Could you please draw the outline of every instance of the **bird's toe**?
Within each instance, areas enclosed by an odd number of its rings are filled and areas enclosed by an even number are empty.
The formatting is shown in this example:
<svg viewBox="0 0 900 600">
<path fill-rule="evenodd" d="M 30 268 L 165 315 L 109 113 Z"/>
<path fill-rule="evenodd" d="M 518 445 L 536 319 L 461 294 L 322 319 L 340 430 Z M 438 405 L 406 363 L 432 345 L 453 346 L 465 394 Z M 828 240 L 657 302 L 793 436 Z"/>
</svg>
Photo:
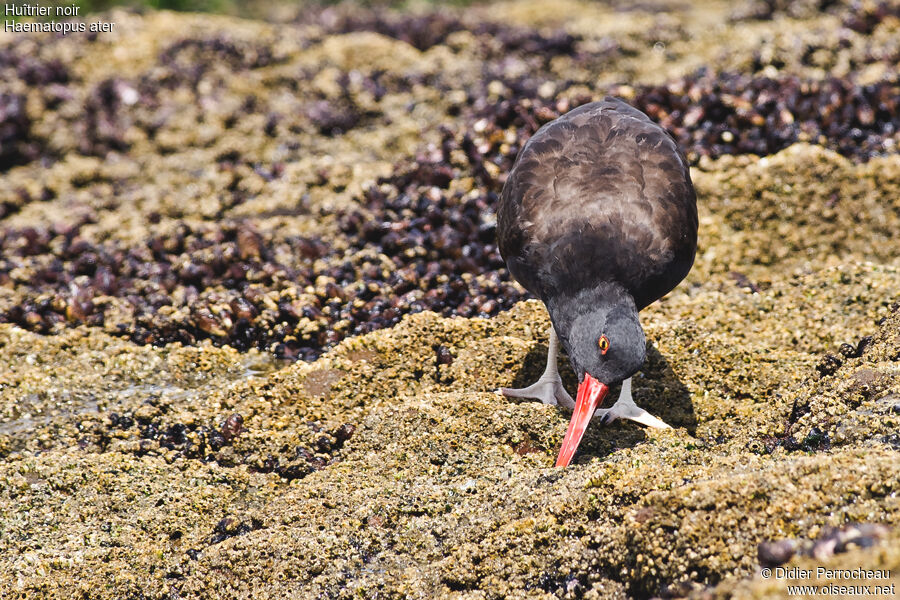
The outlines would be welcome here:
<svg viewBox="0 0 900 600">
<path fill-rule="evenodd" d="M 561 384 L 556 387 L 555 393 L 555 397 L 559 405 L 573 410 L 575 406 L 575 402 L 565 389 L 564 389 Z"/>
<path fill-rule="evenodd" d="M 498 388 L 497 392 L 504 397 L 517 398 L 533 399 L 549 405 L 558 405 L 566 406 L 570 408 L 574 407 L 574 402 L 563 387 L 561 382 L 558 378 L 550 377 L 543 377 L 535 383 L 525 388 Z"/>
</svg>

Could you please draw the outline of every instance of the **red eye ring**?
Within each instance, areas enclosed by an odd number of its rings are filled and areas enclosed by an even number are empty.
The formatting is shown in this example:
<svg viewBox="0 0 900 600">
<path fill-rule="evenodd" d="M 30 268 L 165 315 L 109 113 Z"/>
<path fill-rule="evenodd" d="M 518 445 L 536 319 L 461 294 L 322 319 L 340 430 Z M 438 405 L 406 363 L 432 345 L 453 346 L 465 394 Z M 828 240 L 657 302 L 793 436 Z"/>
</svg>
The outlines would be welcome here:
<svg viewBox="0 0 900 600">
<path fill-rule="evenodd" d="M 609 339 L 604 335 L 602 335 L 597 342 L 601 352 L 601 355 L 605 355 L 608 352 L 610 345 Z"/>
</svg>

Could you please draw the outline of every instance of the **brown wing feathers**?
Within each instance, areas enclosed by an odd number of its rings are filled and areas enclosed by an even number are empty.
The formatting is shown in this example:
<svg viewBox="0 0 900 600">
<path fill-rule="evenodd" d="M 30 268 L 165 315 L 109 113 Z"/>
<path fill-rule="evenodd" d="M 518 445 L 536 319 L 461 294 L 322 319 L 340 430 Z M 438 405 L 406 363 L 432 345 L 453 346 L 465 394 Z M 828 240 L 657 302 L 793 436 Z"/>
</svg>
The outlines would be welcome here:
<svg viewBox="0 0 900 600">
<path fill-rule="evenodd" d="M 499 247 L 514 277 L 542 300 L 555 293 L 572 293 L 602 281 L 612 280 L 626 283 L 640 308 L 668 292 L 691 268 L 697 223 L 696 208 L 688 170 L 672 139 L 644 115 L 621 101 L 609 99 L 581 107 L 540 129 L 521 152 L 503 190 L 498 211 Z"/>
</svg>

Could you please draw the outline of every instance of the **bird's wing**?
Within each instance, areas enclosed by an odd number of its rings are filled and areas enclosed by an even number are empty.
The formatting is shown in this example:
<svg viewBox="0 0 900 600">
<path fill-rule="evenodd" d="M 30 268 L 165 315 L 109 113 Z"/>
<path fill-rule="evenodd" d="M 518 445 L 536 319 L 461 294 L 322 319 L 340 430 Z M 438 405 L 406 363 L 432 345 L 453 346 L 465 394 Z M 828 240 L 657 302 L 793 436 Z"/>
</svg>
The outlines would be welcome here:
<svg viewBox="0 0 900 600">
<path fill-rule="evenodd" d="M 629 281 L 639 307 L 668 292 L 686 273 L 692 264 L 696 241 L 697 220 L 695 199 L 687 165 L 670 136 L 639 111 L 618 100 L 610 98 L 580 107 L 541 128 L 523 148 L 502 191 L 498 213 L 499 247 L 514 277 L 541 299 L 554 292 L 573 291 L 606 280 Z M 674 278 L 670 286 L 653 298 L 642 298 L 667 285 Z"/>
</svg>

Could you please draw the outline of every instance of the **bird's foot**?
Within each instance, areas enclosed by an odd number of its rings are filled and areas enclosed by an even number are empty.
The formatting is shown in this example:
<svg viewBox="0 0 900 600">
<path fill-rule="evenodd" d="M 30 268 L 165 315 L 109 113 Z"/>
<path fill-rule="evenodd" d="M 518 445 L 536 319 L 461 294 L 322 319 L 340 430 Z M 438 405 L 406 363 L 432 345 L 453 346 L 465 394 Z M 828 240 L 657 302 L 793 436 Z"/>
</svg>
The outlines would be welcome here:
<svg viewBox="0 0 900 600">
<path fill-rule="evenodd" d="M 554 376 L 545 374 L 535 383 L 525 388 L 498 388 L 494 393 L 508 397 L 535 399 L 540 401 L 545 404 L 554 405 L 560 405 L 567 408 L 574 408 L 575 403 L 571 397 L 564 388 L 561 379 L 558 374 Z"/>
<path fill-rule="evenodd" d="M 624 403 L 618 400 L 613 406 L 607 409 L 597 409 L 594 414 L 595 417 L 599 417 L 601 424 L 606 425 L 611 423 L 618 419 L 627 419 L 648 427 L 662 429 L 668 429 L 672 428 L 668 424 L 632 403 Z"/>
<path fill-rule="evenodd" d="M 557 368 L 558 338 L 555 331 L 551 325 L 549 333 L 549 339 L 547 361 L 544 372 L 537 382 L 525 388 L 498 388 L 495 393 L 508 397 L 535 399 L 545 404 L 561 406 L 572 409 L 575 405 L 574 401 L 564 388 Z"/>
<path fill-rule="evenodd" d="M 645 426 L 660 429 L 671 429 L 669 425 L 636 405 L 632 396 L 632 382 L 629 378 L 623 381 L 619 399 L 608 409 L 597 409 L 594 413 L 594 417 L 599 417 L 602 425 L 607 425 L 618 419 L 624 419 L 631 420 Z"/>
</svg>

